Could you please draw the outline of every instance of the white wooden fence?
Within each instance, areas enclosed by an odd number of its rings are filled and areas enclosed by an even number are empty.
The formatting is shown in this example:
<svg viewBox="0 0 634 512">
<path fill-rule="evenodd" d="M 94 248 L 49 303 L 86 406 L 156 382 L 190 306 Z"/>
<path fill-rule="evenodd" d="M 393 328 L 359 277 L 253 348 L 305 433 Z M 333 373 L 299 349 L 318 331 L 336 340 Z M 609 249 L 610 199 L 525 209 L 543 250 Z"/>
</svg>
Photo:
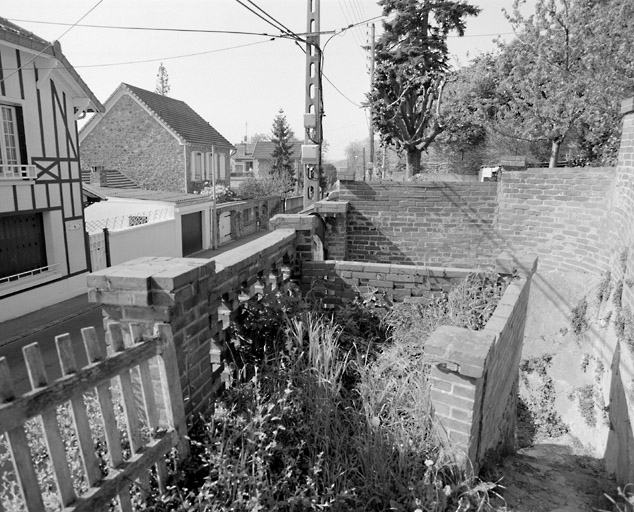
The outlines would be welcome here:
<svg viewBox="0 0 634 512">
<path fill-rule="evenodd" d="M 106 509 L 114 498 L 120 511 L 132 511 L 130 484 L 135 481 L 141 489 L 147 489 L 151 468 L 155 467 L 159 489 L 164 486 L 167 476 L 165 455 L 176 447 L 181 459 L 187 457 L 188 449 L 183 402 L 171 328 L 166 324 L 156 324 L 153 337 L 143 337 L 140 325 L 133 325 L 127 333 L 117 323 L 109 325 L 107 335 L 110 345 L 107 350 L 106 340 L 99 340 L 93 327 L 82 329 L 82 336 L 89 362 L 86 367 L 77 368 L 68 334 L 56 337 L 58 357 L 63 376 L 52 383 L 48 382 L 39 346 L 36 342 L 22 349 L 33 391 L 15 397 L 7 359 L 0 357 L 0 434 L 7 437 L 14 476 L 28 511 L 42 511 L 46 509 L 43 497 L 45 491 L 38 482 L 38 472 L 27 436 L 26 424 L 34 417 L 39 422 L 45 439 L 46 451 L 52 467 L 59 507 L 66 511 L 96 511 Z M 84 492 L 79 493 L 68 463 L 70 457 L 61 432 L 57 416 L 57 407 L 69 403 L 72 411 L 73 434 L 80 454 Z M 100 469 L 96 446 L 94 418 L 87 411 L 85 396 L 92 393 L 98 398 L 99 420 L 107 447 L 107 472 Z M 122 448 L 122 439 L 117 422 L 116 395 L 122 402 L 124 428 L 129 444 L 128 456 Z M 5 483 L 10 469 L 3 467 Z M 148 436 L 141 435 L 144 428 Z M 4 508 L 0 498 L 0 511 Z"/>
</svg>

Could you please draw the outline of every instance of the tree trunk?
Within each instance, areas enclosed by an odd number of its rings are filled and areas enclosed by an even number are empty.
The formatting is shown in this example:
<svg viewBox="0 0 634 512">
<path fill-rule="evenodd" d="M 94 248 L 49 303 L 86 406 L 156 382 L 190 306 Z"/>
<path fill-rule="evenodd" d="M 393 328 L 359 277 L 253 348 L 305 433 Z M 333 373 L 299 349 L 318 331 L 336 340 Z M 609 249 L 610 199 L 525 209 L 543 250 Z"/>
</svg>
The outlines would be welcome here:
<svg viewBox="0 0 634 512">
<path fill-rule="evenodd" d="M 421 155 L 421 151 L 415 148 L 407 149 L 407 154 L 405 180 L 411 179 L 413 175 L 417 174 L 420 170 Z"/>
<path fill-rule="evenodd" d="M 560 150 L 561 144 L 561 140 L 552 140 L 550 159 L 549 162 L 549 168 L 555 168 L 557 165 Z"/>
</svg>

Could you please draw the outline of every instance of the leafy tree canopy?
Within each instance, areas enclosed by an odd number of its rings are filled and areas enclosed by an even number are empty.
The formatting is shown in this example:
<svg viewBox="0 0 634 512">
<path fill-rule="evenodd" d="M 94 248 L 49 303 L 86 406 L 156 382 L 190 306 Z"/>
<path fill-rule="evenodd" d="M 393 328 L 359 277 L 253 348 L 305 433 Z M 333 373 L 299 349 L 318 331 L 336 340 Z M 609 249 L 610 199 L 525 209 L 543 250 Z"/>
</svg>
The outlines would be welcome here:
<svg viewBox="0 0 634 512">
<path fill-rule="evenodd" d="M 509 43 L 500 45 L 499 52 L 482 57 L 460 73 L 464 80 L 462 89 L 457 89 L 454 103 L 449 102 L 451 115 L 469 120 L 463 124 L 468 128 L 478 124 L 492 136 L 522 141 L 526 144 L 546 144 L 550 146 L 550 166 L 556 166 L 564 140 L 577 142 L 574 156 L 586 163 L 614 164 L 620 136 L 619 108 L 622 99 L 631 94 L 634 81 L 634 63 L 630 57 L 634 52 L 634 3 L 629 0 L 538 0 L 534 13 L 529 16 L 522 15 L 523 0 L 514 0 L 512 12 L 506 14 L 518 36 Z M 460 126 L 455 126 L 463 138 L 469 134 Z"/>
<path fill-rule="evenodd" d="M 383 14 L 391 19 L 384 23 L 384 32 L 375 45 L 375 73 L 373 79 L 373 88 L 368 98 L 374 109 L 373 123 L 385 144 L 395 144 L 398 149 L 407 152 L 407 175 L 410 176 L 420 168 L 420 155 L 445 128 L 441 116 L 442 92 L 445 84 L 448 64 L 447 36 L 452 30 L 463 36 L 465 28 L 465 17 L 479 14 L 479 9 L 463 1 L 435 0 L 380 0 L 379 4 L 383 6 Z"/>
</svg>

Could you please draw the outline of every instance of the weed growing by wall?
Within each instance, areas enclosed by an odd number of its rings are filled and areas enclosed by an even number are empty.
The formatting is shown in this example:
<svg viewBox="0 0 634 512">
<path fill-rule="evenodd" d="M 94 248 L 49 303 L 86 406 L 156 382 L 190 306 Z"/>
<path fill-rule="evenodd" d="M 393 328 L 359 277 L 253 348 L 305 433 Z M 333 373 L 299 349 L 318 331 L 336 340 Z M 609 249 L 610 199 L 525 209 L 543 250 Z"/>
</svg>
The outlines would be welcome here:
<svg viewBox="0 0 634 512">
<path fill-rule="evenodd" d="M 524 385 L 529 391 L 526 405 L 530 411 L 532 419 L 537 433 L 543 434 L 549 437 L 558 437 L 568 432 L 569 428 L 563 421 L 555 409 L 555 389 L 553 380 L 547 372 L 552 363 L 552 354 L 544 354 L 540 356 L 524 359 L 520 364 L 520 377 Z"/>
</svg>

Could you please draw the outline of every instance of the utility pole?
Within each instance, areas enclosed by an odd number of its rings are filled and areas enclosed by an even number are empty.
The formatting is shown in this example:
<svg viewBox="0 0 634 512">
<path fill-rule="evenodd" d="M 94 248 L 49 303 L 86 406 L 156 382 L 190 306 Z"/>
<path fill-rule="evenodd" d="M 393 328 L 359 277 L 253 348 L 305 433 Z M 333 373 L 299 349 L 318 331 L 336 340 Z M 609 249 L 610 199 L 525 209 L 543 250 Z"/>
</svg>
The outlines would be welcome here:
<svg viewBox="0 0 634 512">
<path fill-rule="evenodd" d="M 369 105 L 369 117 L 370 121 L 369 132 L 369 164 L 368 175 L 370 181 L 373 178 L 374 172 L 374 140 L 373 117 L 373 108 L 371 102 Z M 370 92 L 373 88 L 374 69 L 375 61 L 375 25 L 371 23 L 370 46 Z"/>
<path fill-rule="evenodd" d="M 303 198 L 303 206 L 305 210 L 320 199 L 319 178 L 321 170 L 322 124 L 322 95 L 321 72 L 320 25 L 320 0 L 307 0 L 306 74 L 305 109 L 304 119 L 305 139 L 302 148 L 302 165 L 304 173 Z"/>
</svg>

